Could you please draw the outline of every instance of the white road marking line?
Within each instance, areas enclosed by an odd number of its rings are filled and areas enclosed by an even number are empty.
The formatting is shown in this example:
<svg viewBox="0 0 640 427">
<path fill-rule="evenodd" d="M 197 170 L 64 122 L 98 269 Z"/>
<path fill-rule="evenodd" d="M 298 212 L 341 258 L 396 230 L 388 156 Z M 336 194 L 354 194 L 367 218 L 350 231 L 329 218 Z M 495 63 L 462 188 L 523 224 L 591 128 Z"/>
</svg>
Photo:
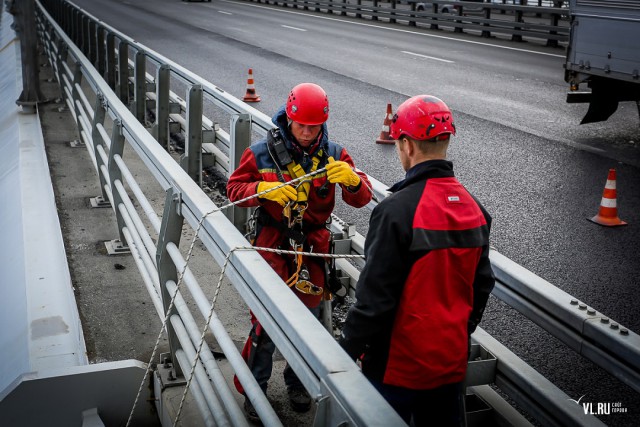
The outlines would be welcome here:
<svg viewBox="0 0 640 427">
<path fill-rule="evenodd" d="M 304 32 L 308 31 L 305 29 L 299 28 L 286 25 L 281 25 L 282 27 L 295 30 Z"/>
<path fill-rule="evenodd" d="M 454 63 L 454 61 L 429 56 L 416 53 L 407 51 L 402 51 L 402 53 L 427 59 L 430 59 L 443 62 L 450 63 Z"/>
<path fill-rule="evenodd" d="M 224 11 L 218 10 L 219 13 L 227 15 L 233 15 L 232 13 Z"/>
</svg>

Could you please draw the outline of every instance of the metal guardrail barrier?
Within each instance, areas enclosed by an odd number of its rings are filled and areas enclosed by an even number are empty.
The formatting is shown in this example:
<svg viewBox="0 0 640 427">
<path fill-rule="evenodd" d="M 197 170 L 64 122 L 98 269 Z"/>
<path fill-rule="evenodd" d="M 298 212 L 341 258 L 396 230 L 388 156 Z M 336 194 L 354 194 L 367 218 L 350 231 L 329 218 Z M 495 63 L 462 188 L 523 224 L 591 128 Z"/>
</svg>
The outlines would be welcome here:
<svg viewBox="0 0 640 427">
<path fill-rule="evenodd" d="M 268 117 L 196 75 L 143 46 L 65 1 L 45 0 L 38 9 L 38 32 L 100 179 L 103 196 L 116 213 L 121 238 L 113 243 L 114 250 L 130 248 L 160 318 L 167 316 L 173 363 L 178 371 L 189 372 L 197 350 L 200 333 L 183 301 L 184 287 L 176 290 L 182 281 L 203 317 L 213 313 L 208 325 L 266 423 L 279 422 L 221 324 L 188 264 L 190 254 L 183 255 L 178 248 L 183 223 L 190 225 L 218 265 L 227 267 L 225 272 L 313 396 L 324 396 L 317 415 L 325 425 L 348 421 L 354 425 L 391 424 L 400 422 L 327 332 L 317 327 L 316 321 L 255 251 L 236 250 L 248 243 L 198 185 L 203 167 L 209 164 L 224 174 L 233 169 L 242 149 L 272 126 Z M 640 366 L 640 338 L 632 332 L 615 329 L 598 314 L 571 301 L 571 297 L 492 250 L 491 258 L 499 282 L 494 293 L 582 354 L 637 390 Z M 498 362 L 493 375 L 504 383 L 506 391 L 514 391 L 513 399 L 535 412 L 544 413 L 551 396 L 567 396 L 553 385 L 535 391 L 540 375 L 512 354 Z M 215 361 L 203 346 L 196 368 L 197 399 L 205 420 L 223 406 L 234 424 L 244 424 L 224 380 L 204 374 L 216 370 Z M 123 152 L 125 144 L 140 157 L 166 194 L 162 221 L 129 171 Z M 348 224 L 335 217 L 332 226 L 341 253 L 363 254 L 364 238 Z M 583 414 L 579 405 L 558 405 L 557 424 L 576 419 L 598 425 L 598 419 Z M 185 134 L 184 154 L 177 163 L 167 152 L 170 133 Z M 336 262 L 352 293 L 359 274 L 355 265 L 340 259 Z M 501 354 L 505 350 L 490 339 L 478 339 L 490 353 Z M 206 115 L 222 113 L 230 116 L 228 127 L 208 119 Z M 246 217 L 240 210 L 229 216 L 240 229 Z M 372 179 L 377 198 L 386 196 L 385 185 Z M 146 219 L 140 216 L 128 197 L 133 195 Z M 149 130 L 142 125 L 151 110 L 153 123 Z M 355 396 L 364 393 L 372 397 L 361 403 Z M 185 102 L 175 93 L 181 88 L 187 93 Z M 175 305 L 168 303 L 175 293 Z M 356 258 L 356 266 L 365 262 Z M 523 370 L 532 374 L 523 378 Z"/>
<path fill-rule="evenodd" d="M 497 281 L 493 294 L 516 309 L 578 353 L 602 367 L 621 381 L 640 393 L 640 336 L 630 331 L 606 316 L 561 290 L 495 251 L 490 256 Z"/>
<path fill-rule="evenodd" d="M 489 37 L 493 34 L 509 35 L 513 41 L 523 41 L 523 37 L 534 38 L 545 40 L 548 46 L 558 46 L 558 42 L 568 41 L 570 27 L 562 22 L 569 16 L 568 8 L 519 5 L 514 1 L 487 1 L 483 2 L 448 0 L 431 0 L 424 2 L 416 0 L 250 0 L 255 2 L 304 10 L 311 10 L 339 16 L 345 16 L 374 21 L 382 21 L 392 23 L 404 23 L 414 27 L 421 26 L 436 30 L 444 27 L 451 29 L 456 33 L 479 32 L 482 37 Z M 555 4 L 562 5 L 563 1 L 556 1 Z"/>
</svg>

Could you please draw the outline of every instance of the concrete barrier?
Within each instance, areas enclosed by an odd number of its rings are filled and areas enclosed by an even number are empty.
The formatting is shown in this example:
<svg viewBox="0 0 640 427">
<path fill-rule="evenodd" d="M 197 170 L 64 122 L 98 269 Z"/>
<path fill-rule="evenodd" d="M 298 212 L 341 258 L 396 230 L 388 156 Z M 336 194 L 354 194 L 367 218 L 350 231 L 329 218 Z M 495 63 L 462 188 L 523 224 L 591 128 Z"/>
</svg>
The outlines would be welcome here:
<svg viewBox="0 0 640 427">
<path fill-rule="evenodd" d="M 20 43 L 11 27 L 13 16 L 3 10 L 0 20 L 0 152 L 0 227 L 3 238 L 0 247 L 0 287 L 2 294 L 0 301 L 0 357 L 3 362 L 0 368 L 0 400 L 2 400 L 28 376 L 88 364 L 82 330 L 74 295 L 63 242 L 38 114 L 23 112 L 16 102 L 22 90 Z"/>
</svg>

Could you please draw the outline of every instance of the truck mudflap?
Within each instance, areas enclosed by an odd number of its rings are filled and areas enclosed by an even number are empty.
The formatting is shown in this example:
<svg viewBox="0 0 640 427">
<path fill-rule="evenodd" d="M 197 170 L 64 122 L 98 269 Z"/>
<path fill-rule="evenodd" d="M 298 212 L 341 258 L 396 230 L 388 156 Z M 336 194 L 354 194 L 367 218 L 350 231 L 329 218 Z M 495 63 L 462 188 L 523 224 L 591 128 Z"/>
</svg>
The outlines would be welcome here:
<svg viewBox="0 0 640 427">
<path fill-rule="evenodd" d="M 618 109 L 618 101 L 613 94 L 602 91 L 594 91 L 592 94 L 588 110 L 586 114 L 583 118 L 580 124 L 587 124 L 606 120 Z"/>
<path fill-rule="evenodd" d="M 580 103 L 589 102 L 589 107 L 587 112 L 580 124 L 592 123 L 606 120 L 617 110 L 619 102 L 628 101 L 636 101 L 636 104 L 640 99 L 640 84 L 609 79 L 594 77 L 589 80 L 589 86 L 592 92 L 579 92 L 573 91 L 567 93 L 566 103 Z"/>
</svg>

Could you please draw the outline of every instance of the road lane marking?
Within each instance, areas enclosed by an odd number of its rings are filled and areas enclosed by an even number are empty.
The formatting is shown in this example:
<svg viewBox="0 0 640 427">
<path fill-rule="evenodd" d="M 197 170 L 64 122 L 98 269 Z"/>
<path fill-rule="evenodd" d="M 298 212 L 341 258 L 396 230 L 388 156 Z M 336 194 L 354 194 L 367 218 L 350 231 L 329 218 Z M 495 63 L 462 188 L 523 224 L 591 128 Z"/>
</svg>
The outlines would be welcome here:
<svg viewBox="0 0 640 427">
<path fill-rule="evenodd" d="M 305 32 L 308 30 L 304 29 L 295 27 L 286 25 L 281 25 L 282 27 L 299 31 Z"/>
<path fill-rule="evenodd" d="M 439 61 L 447 63 L 454 63 L 454 61 L 448 60 L 430 56 L 420 54 L 412 52 L 406 51 L 401 51 L 401 52 L 406 54 L 423 58 L 428 59 Z"/>
<path fill-rule="evenodd" d="M 227 15 L 233 15 L 232 13 L 224 11 L 218 10 L 219 13 Z"/>
<path fill-rule="evenodd" d="M 276 9 L 274 8 L 230 0 L 221 0 L 225 2 L 248 7 L 250 7 L 266 9 L 281 13 L 286 13 L 339 22 L 347 24 L 376 28 L 382 30 L 398 32 L 417 35 L 427 37 L 449 40 L 465 43 L 480 45 L 484 46 L 529 53 L 566 59 L 567 56 L 537 51 L 506 46 L 502 46 L 478 41 L 459 39 L 457 38 L 425 33 L 397 28 L 384 27 L 377 25 L 359 22 L 353 22 L 342 19 L 320 16 L 316 16 L 311 14 L 300 12 Z"/>
</svg>

